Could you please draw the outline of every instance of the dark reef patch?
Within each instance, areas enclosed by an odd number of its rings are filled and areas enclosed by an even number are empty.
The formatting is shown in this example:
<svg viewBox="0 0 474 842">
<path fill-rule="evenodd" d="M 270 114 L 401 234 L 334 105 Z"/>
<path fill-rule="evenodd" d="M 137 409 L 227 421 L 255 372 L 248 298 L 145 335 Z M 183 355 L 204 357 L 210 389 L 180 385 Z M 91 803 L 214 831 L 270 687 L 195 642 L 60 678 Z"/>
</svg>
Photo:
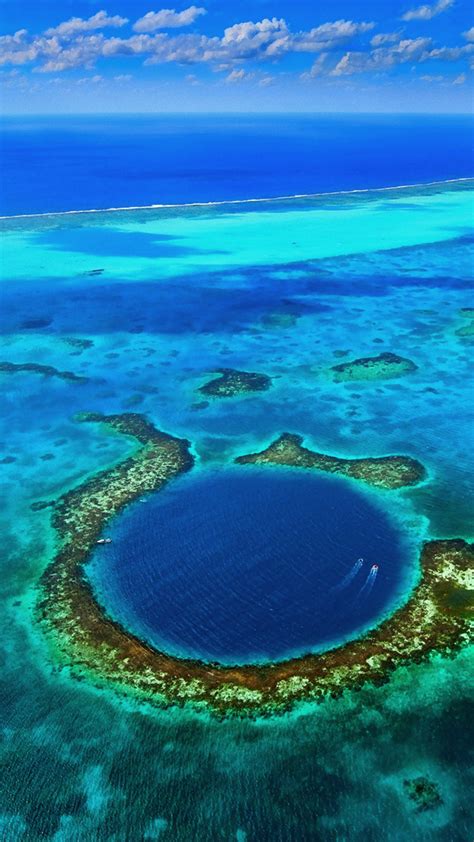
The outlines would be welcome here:
<svg viewBox="0 0 474 842">
<path fill-rule="evenodd" d="M 435 808 L 439 806 L 443 803 L 437 785 L 427 777 L 419 776 L 419 777 L 403 780 L 404 787 L 409 799 L 414 803 L 417 812 L 424 812 Z"/>
<path fill-rule="evenodd" d="M 93 340 L 76 337 L 64 337 L 64 342 L 75 348 L 79 349 L 81 351 L 88 349 L 94 346 Z"/>
<path fill-rule="evenodd" d="M 54 501 L 34 501 L 36 502 L 32 503 L 30 507 L 32 511 L 40 511 L 47 508 L 55 506 L 54 505 Z"/>
<path fill-rule="evenodd" d="M 239 456 L 235 461 L 240 464 L 263 464 L 270 463 L 294 467 L 311 468 L 331 473 L 344 475 L 367 483 L 380 488 L 395 489 L 414 485 L 423 480 L 426 474 L 424 467 L 419 461 L 407 456 L 392 456 L 346 459 L 313 451 L 302 446 L 302 436 L 284 432 L 280 437 L 261 452 Z"/>
<path fill-rule="evenodd" d="M 51 325 L 53 320 L 49 318 L 33 318 L 22 321 L 20 325 L 21 329 L 27 329 L 29 330 L 40 329 L 48 327 Z"/>
<path fill-rule="evenodd" d="M 199 388 L 200 392 L 208 396 L 224 398 L 231 397 L 254 392 L 265 391 L 270 387 L 272 382 L 270 377 L 264 374 L 241 371 L 229 368 L 220 368 L 216 369 L 220 376 L 208 382 Z"/>
<path fill-rule="evenodd" d="M 385 352 L 376 356 L 357 359 L 336 365 L 330 369 L 336 382 L 356 380 L 380 380 L 397 378 L 415 371 L 418 367 L 411 360 L 399 356 L 390 352 Z"/>
<path fill-rule="evenodd" d="M 88 378 L 84 376 L 78 375 L 73 372 L 59 370 L 52 366 L 33 363 L 25 363 L 17 364 L 5 361 L 0 362 L 0 372 L 5 373 L 10 373 L 14 374 L 24 372 L 37 373 L 49 377 L 56 377 L 64 380 L 78 382 L 87 382 Z"/>
<path fill-rule="evenodd" d="M 359 639 L 323 653 L 270 664 L 228 667 L 172 657 L 151 647 L 109 618 L 95 599 L 82 570 L 109 519 L 142 494 L 160 489 L 168 481 L 191 468 L 193 462 L 187 441 L 160 432 L 142 416 L 134 414 L 115 415 L 85 414 L 81 420 L 104 423 L 119 433 L 135 438 L 140 446 L 132 456 L 93 477 L 60 498 L 54 507 L 52 521 L 58 535 L 58 551 L 40 580 L 41 598 L 38 605 L 38 616 L 58 656 L 79 677 L 86 675 L 97 683 L 109 682 L 120 692 L 131 691 L 140 699 L 160 706 L 190 702 L 203 705 L 218 713 L 267 714 L 287 710 L 298 699 L 321 699 L 327 695 L 339 695 L 346 689 L 359 689 L 365 682 L 382 683 L 400 665 L 421 661 L 433 653 L 450 654 L 469 640 L 470 623 L 464 612 L 447 611 L 440 595 L 444 588 L 469 589 L 470 573 L 474 560 L 474 547 L 461 540 L 437 540 L 423 544 L 420 559 L 421 579 L 406 604 L 374 630 Z"/>
</svg>

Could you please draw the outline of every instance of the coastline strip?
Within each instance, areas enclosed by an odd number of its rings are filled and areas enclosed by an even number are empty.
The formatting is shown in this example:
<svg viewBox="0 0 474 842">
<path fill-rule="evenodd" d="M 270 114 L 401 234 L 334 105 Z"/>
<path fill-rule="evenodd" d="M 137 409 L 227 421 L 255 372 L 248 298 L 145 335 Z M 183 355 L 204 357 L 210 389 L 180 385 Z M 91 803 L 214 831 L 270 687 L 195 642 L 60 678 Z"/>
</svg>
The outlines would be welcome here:
<svg viewBox="0 0 474 842">
<path fill-rule="evenodd" d="M 296 199 L 313 199 L 328 197 L 374 193 L 434 187 L 446 184 L 452 184 L 468 182 L 474 182 L 474 176 L 456 178 L 437 181 L 408 184 L 346 190 L 295 194 L 272 197 L 260 197 L 240 199 L 232 199 L 183 203 L 157 203 L 139 206 L 128 206 L 58 211 L 5 215 L 0 216 L 0 221 L 5 221 L 19 219 L 39 218 L 72 215 L 109 213 L 145 210 L 158 210 L 203 207 L 217 207 L 221 206 L 260 203 L 274 203 Z"/>
</svg>

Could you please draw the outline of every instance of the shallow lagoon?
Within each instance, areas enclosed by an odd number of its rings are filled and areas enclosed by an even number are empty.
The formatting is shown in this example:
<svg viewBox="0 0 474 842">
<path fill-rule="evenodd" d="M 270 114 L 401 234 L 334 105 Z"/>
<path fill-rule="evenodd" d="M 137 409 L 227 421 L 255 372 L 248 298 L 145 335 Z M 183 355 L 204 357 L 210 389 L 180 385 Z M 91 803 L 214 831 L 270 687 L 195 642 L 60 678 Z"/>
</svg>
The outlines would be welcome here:
<svg viewBox="0 0 474 842">
<path fill-rule="evenodd" d="M 462 332 L 471 302 L 472 243 L 467 233 L 472 221 L 470 184 L 403 192 L 403 201 L 389 193 L 297 202 L 260 210 L 213 208 L 191 211 L 60 217 L 6 223 L 2 319 L 5 337 L 2 359 L 16 363 L 35 362 L 84 375 L 88 382 L 70 382 L 29 372 L 1 375 L 5 404 L 0 467 L 5 504 L 2 522 L 6 558 L 0 587 L 7 607 L 7 640 L 1 702 L 5 714 L 3 823 L 8 839 L 103 839 L 142 838 L 284 840 L 292 837 L 379 840 L 388 829 L 396 838 L 463 842 L 470 834 L 470 765 L 465 746 L 471 711 L 467 652 L 455 659 L 401 669 L 385 687 L 371 688 L 267 722 L 215 722 L 184 711 L 151 712 L 70 677 L 46 647 L 33 619 L 37 580 L 54 551 L 49 509 L 31 512 L 31 503 L 53 499 L 91 474 L 125 457 L 133 444 L 73 420 L 76 411 L 143 412 L 160 428 L 191 440 L 198 470 L 224 469 L 240 454 L 261 449 L 284 430 L 301 433 L 309 447 L 348 457 L 404 453 L 422 461 L 429 479 L 417 488 L 380 494 L 380 503 L 418 544 L 427 537 L 472 537 L 472 408 L 468 390 L 473 340 Z M 416 362 L 417 370 L 395 381 L 335 383 L 328 372 L 335 363 L 390 351 Z M 222 366 L 266 373 L 273 378 L 269 391 L 228 400 L 203 401 L 198 389 Z M 439 788 L 443 804 L 425 813 L 417 813 L 402 782 L 426 774 Z M 144 232 L 149 253 L 141 254 L 136 236 L 128 240 L 129 253 L 116 255 L 117 236 L 127 225 Z M 186 252 L 163 255 L 162 243 L 212 250 L 211 258 Z M 239 229 L 248 231 L 252 219 L 256 237 L 239 259 Z M 287 236 L 281 247 L 270 231 L 283 211 Z M 370 226 L 379 221 L 389 240 L 371 244 Z M 416 202 L 419 225 L 407 227 L 404 206 Z M 89 225 L 102 231 L 100 255 L 88 237 Z M 306 224 L 302 249 L 295 250 L 303 213 Z M 91 347 L 70 344 L 70 339 L 90 339 Z M 360 812 L 360 804 L 377 804 L 376 810 Z M 265 236 L 258 237 L 258 220 L 264 221 Z"/>
</svg>

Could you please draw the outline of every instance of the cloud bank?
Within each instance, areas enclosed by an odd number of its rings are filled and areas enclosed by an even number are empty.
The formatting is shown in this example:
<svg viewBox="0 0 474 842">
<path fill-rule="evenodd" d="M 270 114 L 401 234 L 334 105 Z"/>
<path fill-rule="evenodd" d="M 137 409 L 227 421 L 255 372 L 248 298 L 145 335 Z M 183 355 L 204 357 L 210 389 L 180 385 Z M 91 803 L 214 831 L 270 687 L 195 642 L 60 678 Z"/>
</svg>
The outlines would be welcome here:
<svg viewBox="0 0 474 842">
<path fill-rule="evenodd" d="M 185 66 L 201 64 L 224 74 L 229 84 L 253 79 L 256 85 L 269 86 L 278 77 L 258 68 L 264 65 L 276 65 L 288 56 L 308 55 L 314 57 L 308 70 L 296 72 L 302 80 L 315 80 L 325 77 L 333 81 L 360 74 L 380 75 L 402 65 L 416 65 L 433 60 L 452 62 L 471 59 L 474 52 L 474 26 L 463 33 L 464 42 L 454 46 L 437 46 L 429 36 L 407 37 L 405 33 L 394 31 L 373 33 L 375 22 L 340 19 L 322 23 L 306 30 L 293 31 L 284 17 L 266 17 L 256 21 L 243 21 L 227 26 L 220 35 L 199 33 L 193 25 L 207 14 L 203 6 L 192 5 L 180 11 L 168 8 L 148 12 L 131 24 L 127 18 L 101 11 L 87 18 L 74 17 L 33 36 L 24 28 L 11 35 L 0 36 L 0 65 L 27 66 L 35 73 L 48 74 L 84 69 L 93 71 L 98 63 L 101 72 L 105 60 L 136 58 L 145 66 L 173 63 Z M 402 15 L 405 21 L 427 21 L 450 8 L 455 0 L 439 0 L 434 3 L 413 8 Z M 128 32 L 113 33 L 105 30 L 122 29 L 129 23 Z M 193 84 L 198 81 L 196 77 L 188 74 Z M 192 26 L 192 31 L 175 31 Z M 123 75 L 123 62 L 118 71 Z M 464 76 L 459 67 L 459 79 Z"/>
</svg>

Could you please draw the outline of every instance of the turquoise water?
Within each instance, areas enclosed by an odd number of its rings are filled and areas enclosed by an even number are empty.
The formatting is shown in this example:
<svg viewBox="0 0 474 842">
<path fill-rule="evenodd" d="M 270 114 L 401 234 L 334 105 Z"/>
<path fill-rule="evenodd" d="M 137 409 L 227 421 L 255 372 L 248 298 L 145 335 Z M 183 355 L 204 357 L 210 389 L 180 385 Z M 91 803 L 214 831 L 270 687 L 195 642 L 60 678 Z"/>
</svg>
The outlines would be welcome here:
<svg viewBox="0 0 474 842">
<path fill-rule="evenodd" d="M 185 711 L 151 712 L 60 672 L 31 616 L 36 584 L 55 547 L 48 510 L 30 511 L 33 502 L 52 498 L 132 451 L 132 442 L 73 420 L 76 411 L 144 412 L 160 429 L 191 440 L 197 475 L 225 469 L 236 456 L 264 448 L 283 431 L 300 433 L 309 448 L 346 457 L 406 454 L 423 462 L 428 479 L 416 488 L 393 492 L 363 491 L 374 505 L 382 507 L 414 551 L 426 537 L 472 537 L 472 483 L 473 423 L 471 394 L 472 322 L 463 308 L 472 307 L 472 183 L 461 182 L 433 187 L 254 204 L 44 217 L 3 222 L 2 361 L 34 362 L 83 375 L 89 380 L 79 383 L 33 373 L 1 374 L 4 403 L 0 458 L 4 558 L 0 586 L 6 609 L 5 650 L 0 701 L 4 721 L 2 831 L 8 840 L 236 839 L 241 840 L 469 840 L 472 833 L 470 764 L 465 740 L 471 713 L 467 652 L 452 660 L 403 668 L 386 684 L 265 722 L 220 722 Z M 335 382 L 329 369 L 337 363 L 388 351 L 413 360 L 417 371 L 395 380 Z M 222 366 L 264 373 L 273 379 L 268 391 L 229 399 L 204 401 L 198 389 Z M 431 811 L 416 813 L 402 781 L 427 775 L 438 787 L 444 802 Z M 70 344 L 69 339 L 90 339 L 90 348 Z M 401 599 L 417 574 L 412 565 Z"/>
</svg>

